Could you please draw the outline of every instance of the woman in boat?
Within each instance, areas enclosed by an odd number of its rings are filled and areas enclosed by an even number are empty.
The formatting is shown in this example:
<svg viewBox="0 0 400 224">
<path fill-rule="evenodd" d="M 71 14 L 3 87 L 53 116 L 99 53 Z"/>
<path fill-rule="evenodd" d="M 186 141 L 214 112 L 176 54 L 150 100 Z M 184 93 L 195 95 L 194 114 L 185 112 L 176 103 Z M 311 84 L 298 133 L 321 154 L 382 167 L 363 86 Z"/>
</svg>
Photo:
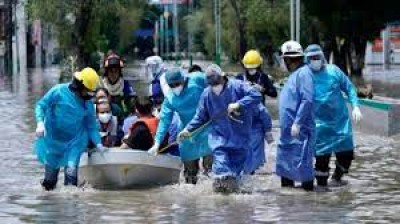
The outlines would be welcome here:
<svg viewBox="0 0 400 224">
<path fill-rule="evenodd" d="M 109 103 L 111 107 L 111 109 L 112 115 L 117 117 L 119 122 L 120 122 L 121 119 L 123 119 L 124 115 L 122 111 L 122 110 L 118 104 L 112 102 L 112 100 L 111 96 L 109 92 L 106 88 L 102 87 L 96 89 L 95 101 L 95 105 L 101 100 L 106 99 Z"/>
<path fill-rule="evenodd" d="M 98 101 L 96 105 L 96 110 L 97 118 L 99 125 L 99 131 L 101 136 L 102 142 L 103 145 L 107 147 L 113 147 L 117 145 L 118 138 L 117 135 L 118 124 L 117 117 L 113 116 L 111 112 L 111 107 L 107 99 L 103 98 Z"/>
</svg>

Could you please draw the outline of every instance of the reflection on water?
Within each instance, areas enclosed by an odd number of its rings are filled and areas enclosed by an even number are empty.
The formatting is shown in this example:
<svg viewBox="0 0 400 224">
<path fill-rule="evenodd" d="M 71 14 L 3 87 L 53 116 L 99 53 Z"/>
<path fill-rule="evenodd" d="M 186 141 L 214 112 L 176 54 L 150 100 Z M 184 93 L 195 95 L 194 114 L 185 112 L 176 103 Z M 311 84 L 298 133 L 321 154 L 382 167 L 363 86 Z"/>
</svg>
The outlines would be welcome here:
<svg viewBox="0 0 400 224">
<path fill-rule="evenodd" d="M 0 120 L 2 132 L 0 136 L 0 223 L 7 223 L 255 223 L 259 222 L 282 223 L 398 223 L 400 219 L 400 174 L 399 151 L 400 139 L 391 139 L 357 134 L 357 156 L 349 178 L 351 185 L 341 188 L 337 188 L 328 193 L 306 193 L 296 190 L 282 190 L 279 186 L 279 179 L 272 174 L 276 144 L 268 152 L 268 166 L 257 176 L 244 178 L 244 194 L 225 196 L 212 193 L 211 182 L 203 178 L 199 185 L 175 185 L 146 190 L 130 191 L 100 191 L 90 188 L 79 189 L 61 186 L 54 192 L 43 192 L 39 186 L 39 181 L 42 177 L 42 170 L 32 153 L 32 144 L 34 137 L 33 102 L 53 83 L 56 69 L 44 70 L 46 71 L 35 70 L 30 73 L 29 86 L 26 97 L 17 97 L 9 92 L 9 82 L 4 78 L 0 80 Z"/>
</svg>

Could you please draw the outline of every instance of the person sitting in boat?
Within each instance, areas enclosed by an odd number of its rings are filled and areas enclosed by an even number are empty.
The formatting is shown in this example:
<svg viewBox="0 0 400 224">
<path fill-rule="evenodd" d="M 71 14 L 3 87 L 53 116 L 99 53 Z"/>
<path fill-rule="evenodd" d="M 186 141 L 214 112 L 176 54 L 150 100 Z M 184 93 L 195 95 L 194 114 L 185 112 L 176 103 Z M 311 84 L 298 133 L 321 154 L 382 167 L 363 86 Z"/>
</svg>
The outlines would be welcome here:
<svg viewBox="0 0 400 224">
<path fill-rule="evenodd" d="M 104 62 L 104 66 L 105 70 L 104 76 L 100 83 L 101 87 L 103 87 L 107 89 L 111 96 L 111 102 L 119 105 L 123 112 L 124 116 L 126 116 L 129 114 L 129 110 L 134 102 L 135 101 L 136 93 L 132 87 L 127 80 L 124 80 L 122 73 L 122 69 L 124 65 L 123 61 L 120 56 L 113 52 L 107 56 Z"/>
<path fill-rule="evenodd" d="M 138 117 L 136 113 L 136 105 L 132 105 L 130 112 L 131 110 L 131 112 L 128 117 L 126 117 L 123 121 L 122 130 L 125 137 L 128 134 L 129 130 L 133 123 L 134 124 L 138 119 Z"/>
<path fill-rule="evenodd" d="M 103 98 L 98 101 L 96 107 L 96 111 L 97 117 L 99 124 L 99 131 L 101 136 L 102 144 L 107 147 L 113 147 L 117 145 L 118 138 L 117 135 L 118 124 L 117 117 L 113 116 L 112 116 L 110 103 L 109 103 L 107 99 Z"/>
<path fill-rule="evenodd" d="M 139 119 L 130 127 L 128 135 L 122 140 L 123 144 L 121 146 L 122 149 L 129 149 L 129 148 L 133 149 L 146 151 L 153 145 L 156 132 L 159 123 L 159 119 L 152 115 L 152 105 L 150 100 L 143 99 L 139 98 L 136 104 L 136 113 Z M 164 148 L 167 144 L 167 140 L 164 139 L 163 144 Z"/>
<path fill-rule="evenodd" d="M 102 87 L 98 88 L 97 87 L 95 98 L 95 106 L 96 106 L 98 101 L 105 99 L 108 100 L 109 104 L 110 104 L 111 108 L 112 115 L 117 117 L 120 124 L 121 119 L 123 119 L 124 115 L 123 116 L 122 110 L 118 104 L 112 102 L 110 93 L 109 92 L 106 88 Z"/>
<path fill-rule="evenodd" d="M 90 68 L 86 68 L 81 71 L 74 74 L 73 79 L 71 83 L 57 85 L 47 92 L 45 96 L 36 103 L 35 113 L 37 124 L 36 133 L 35 150 L 39 160 L 45 167 L 44 179 L 41 184 L 45 190 L 49 191 L 55 189 L 58 179 L 58 175 L 61 167 L 64 167 L 65 177 L 64 184 L 77 186 L 78 180 L 78 168 L 81 155 L 87 148 L 89 141 L 93 142 L 96 147 L 96 151 L 102 153 L 108 149 L 102 145 L 101 140 L 96 123 L 96 117 L 93 104 L 91 100 L 95 94 L 95 90 L 99 80 L 97 72 Z"/>
</svg>

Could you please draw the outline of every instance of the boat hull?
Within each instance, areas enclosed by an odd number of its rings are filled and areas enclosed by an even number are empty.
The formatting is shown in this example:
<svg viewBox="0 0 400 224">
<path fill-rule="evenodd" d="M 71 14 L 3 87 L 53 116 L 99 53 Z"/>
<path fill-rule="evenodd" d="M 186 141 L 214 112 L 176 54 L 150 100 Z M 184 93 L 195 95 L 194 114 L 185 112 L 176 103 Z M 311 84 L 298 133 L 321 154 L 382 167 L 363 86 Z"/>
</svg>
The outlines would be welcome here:
<svg viewBox="0 0 400 224">
<path fill-rule="evenodd" d="M 85 152 L 81 158 L 79 172 L 79 178 L 81 182 L 86 182 L 95 188 L 106 189 L 128 189 L 171 184 L 179 182 L 180 173 L 182 165 L 179 157 L 165 155 L 151 156 L 146 152 L 138 150 L 123 150 L 113 149 L 102 154 L 100 153 L 93 153 L 89 156 Z"/>
</svg>

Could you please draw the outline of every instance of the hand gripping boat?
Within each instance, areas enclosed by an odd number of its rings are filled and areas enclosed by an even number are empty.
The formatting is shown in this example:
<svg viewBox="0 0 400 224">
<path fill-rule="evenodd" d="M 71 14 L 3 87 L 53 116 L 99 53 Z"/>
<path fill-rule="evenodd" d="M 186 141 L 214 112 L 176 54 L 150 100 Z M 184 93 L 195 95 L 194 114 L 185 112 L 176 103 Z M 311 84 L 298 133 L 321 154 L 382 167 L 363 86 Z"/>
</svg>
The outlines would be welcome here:
<svg viewBox="0 0 400 224">
<path fill-rule="evenodd" d="M 179 182 L 180 171 L 182 164 L 179 157 L 167 155 L 161 155 L 153 156 L 147 153 L 146 151 L 134 150 L 110 149 L 109 151 L 103 153 L 93 152 L 88 157 L 88 153 L 84 153 L 81 158 L 79 168 L 79 177 L 80 181 L 86 182 L 95 188 L 106 189 L 125 189 L 138 188 L 150 186 L 165 185 Z"/>
</svg>

